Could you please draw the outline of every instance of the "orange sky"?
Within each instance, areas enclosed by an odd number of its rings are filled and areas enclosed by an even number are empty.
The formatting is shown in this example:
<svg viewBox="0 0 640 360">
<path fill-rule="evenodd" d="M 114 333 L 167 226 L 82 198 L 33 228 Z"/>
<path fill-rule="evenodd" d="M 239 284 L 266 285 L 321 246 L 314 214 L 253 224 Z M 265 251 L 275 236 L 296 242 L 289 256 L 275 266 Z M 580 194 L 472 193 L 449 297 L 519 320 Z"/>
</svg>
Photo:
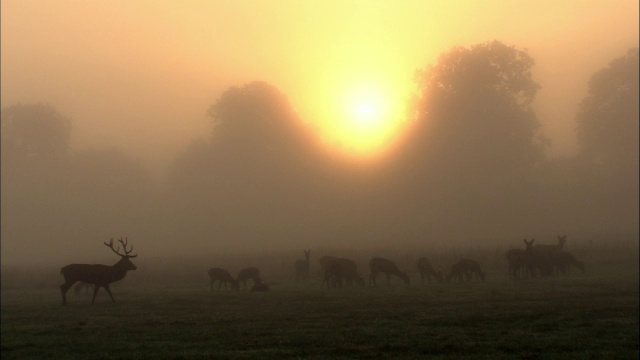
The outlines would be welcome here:
<svg viewBox="0 0 640 360">
<path fill-rule="evenodd" d="M 73 119 L 75 146 L 118 146 L 160 166 L 190 140 L 207 135 L 211 127 L 205 112 L 226 88 L 258 80 L 268 81 L 286 93 L 301 117 L 317 130 L 325 143 L 362 154 L 377 151 L 390 141 L 393 130 L 402 127 L 404 104 L 412 89 L 414 71 L 436 62 L 439 55 L 457 45 L 468 46 L 496 39 L 506 44 L 528 49 L 536 61 L 534 77 L 542 86 L 535 105 L 545 133 L 552 141 L 551 154 L 568 154 L 575 149 L 574 118 L 578 102 L 585 96 L 588 78 L 632 46 L 638 46 L 638 0 L 549 1 L 529 1 L 283 1 L 80 1 L 2 0 L 1 7 L 1 99 L 3 107 L 17 103 L 48 102 Z"/>
</svg>

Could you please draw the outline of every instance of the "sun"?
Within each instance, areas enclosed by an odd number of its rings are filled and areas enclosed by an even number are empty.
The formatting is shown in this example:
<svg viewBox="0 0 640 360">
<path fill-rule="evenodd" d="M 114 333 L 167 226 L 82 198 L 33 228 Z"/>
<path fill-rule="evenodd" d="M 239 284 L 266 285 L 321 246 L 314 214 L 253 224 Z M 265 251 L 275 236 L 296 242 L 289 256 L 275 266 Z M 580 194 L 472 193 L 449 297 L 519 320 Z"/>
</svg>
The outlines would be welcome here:
<svg viewBox="0 0 640 360">
<path fill-rule="evenodd" d="M 379 150 L 387 142 L 393 128 L 393 114 L 391 110 L 391 97 L 386 93 L 382 87 L 371 85 L 361 85 L 345 89 L 341 100 L 342 104 L 339 118 L 341 123 L 340 129 L 344 142 L 350 145 L 352 151 L 358 154 L 365 155 L 373 153 Z"/>
<path fill-rule="evenodd" d="M 376 160 L 394 146 L 404 126 L 403 114 L 405 105 L 403 89 L 404 84 L 377 74 L 363 73 L 357 76 L 346 72 L 333 77 L 327 76 L 320 85 L 314 87 L 315 100 L 311 104 L 310 111 L 312 122 L 318 123 L 318 133 L 324 145 L 349 157 L 364 160 Z"/>
</svg>

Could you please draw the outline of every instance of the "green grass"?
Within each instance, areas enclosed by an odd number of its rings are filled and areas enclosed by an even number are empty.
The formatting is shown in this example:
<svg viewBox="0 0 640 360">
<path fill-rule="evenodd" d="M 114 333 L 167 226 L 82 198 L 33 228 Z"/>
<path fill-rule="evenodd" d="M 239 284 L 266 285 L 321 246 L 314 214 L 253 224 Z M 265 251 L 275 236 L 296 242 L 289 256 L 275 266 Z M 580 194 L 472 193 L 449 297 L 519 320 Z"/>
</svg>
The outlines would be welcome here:
<svg viewBox="0 0 640 360">
<path fill-rule="evenodd" d="M 409 358 L 454 359 L 639 359 L 639 300 L 637 267 L 611 267 L 592 268 L 585 274 L 513 282 L 497 270 L 483 283 L 422 285 L 413 273 L 412 286 L 406 287 L 396 278 L 389 287 L 384 280 L 376 287 L 321 290 L 319 278 L 302 285 L 287 281 L 274 283 L 270 293 L 210 291 L 207 284 L 162 285 L 158 283 L 136 286 L 125 279 L 112 287 L 117 303 L 113 304 L 102 290 L 92 307 L 90 295 L 68 294 L 69 305 L 63 308 L 57 286 L 40 289 L 2 289 L 1 353 L 4 359 L 251 359 L 278 358 L 340 359 L 363 358 L 388 359 Z"/>
</svg>

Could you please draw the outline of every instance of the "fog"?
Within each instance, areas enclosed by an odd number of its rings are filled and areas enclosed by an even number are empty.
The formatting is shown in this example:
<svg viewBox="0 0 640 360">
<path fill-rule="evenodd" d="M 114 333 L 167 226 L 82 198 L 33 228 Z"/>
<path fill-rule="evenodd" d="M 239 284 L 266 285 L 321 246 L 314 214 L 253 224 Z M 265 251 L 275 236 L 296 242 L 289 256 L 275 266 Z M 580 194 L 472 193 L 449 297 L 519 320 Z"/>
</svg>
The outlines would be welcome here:
<svg viewBox="0 0 640 360">
<path fill-rule="evenodd" d="M 2 264 L 65 264 L 71 262 L 110 262 L 114 256 L 100 243 L 126 236 L 140 257 L 209 257 L 239 253 L 290 252 L 300 259 L 303 249 L 421 249 L 519 245 L 524 237 L 552 243 L 560 233 L 577 242 L 638 242 L 638 22 L 638 1 L 559 1 L 543 6 L 533 0 L 514 3 L 454 1 L 436 5 L 423 1 L 392 3 L 272 1 L 259 4 L 197 1 L 162 4 L 132 1 L 97 3 L 22 1 L 1 1 L 2 198 Z M 374 119 L 357 119 L 336 109 L 340 97 L 363 86 L 379 95 L 388 110 Z"/>
</svg>

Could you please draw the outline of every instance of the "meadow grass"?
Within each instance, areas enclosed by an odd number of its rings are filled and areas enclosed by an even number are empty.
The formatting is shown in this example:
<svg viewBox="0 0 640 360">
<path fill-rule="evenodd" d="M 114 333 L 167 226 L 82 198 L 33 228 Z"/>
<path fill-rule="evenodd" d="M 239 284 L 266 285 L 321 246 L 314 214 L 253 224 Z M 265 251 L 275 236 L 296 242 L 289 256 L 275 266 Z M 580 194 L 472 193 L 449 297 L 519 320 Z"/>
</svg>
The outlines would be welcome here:
<svg viewBox="0 0 640 360">
<path fill-rule="evenodd" d="M 463 284 L 421 284 L 416 274 L 412 274 L 412 284 L 407 287 L 396 277 L 390 285 L 381 277 L 377 287 L 321 289 L 320 278 L 313 278 L 306 282 L 284 281 L 273 283 L 269 293 L 251 293 L 247 291 L 211 291 L 207 283 L 173 284 L 130 284 L 126 279 L 112 286 L 116 304 L 101 290 L 93 307 L 90 294 L 68 294 L 69 305 L 63 308 L 58 287 L 2 289 L 1 353 L 4 359 L 252 359 L 276 358 L 341 359 L 365 358 L 388 359 L 409 358 L 456 359 L 639 359 L 639 309 L 638 270 L 636 266 L 603 266 L 581 273 L 515 282 L 508 279 L 504 269 L 489 272 L 488 281 Z"/>
</svg>

